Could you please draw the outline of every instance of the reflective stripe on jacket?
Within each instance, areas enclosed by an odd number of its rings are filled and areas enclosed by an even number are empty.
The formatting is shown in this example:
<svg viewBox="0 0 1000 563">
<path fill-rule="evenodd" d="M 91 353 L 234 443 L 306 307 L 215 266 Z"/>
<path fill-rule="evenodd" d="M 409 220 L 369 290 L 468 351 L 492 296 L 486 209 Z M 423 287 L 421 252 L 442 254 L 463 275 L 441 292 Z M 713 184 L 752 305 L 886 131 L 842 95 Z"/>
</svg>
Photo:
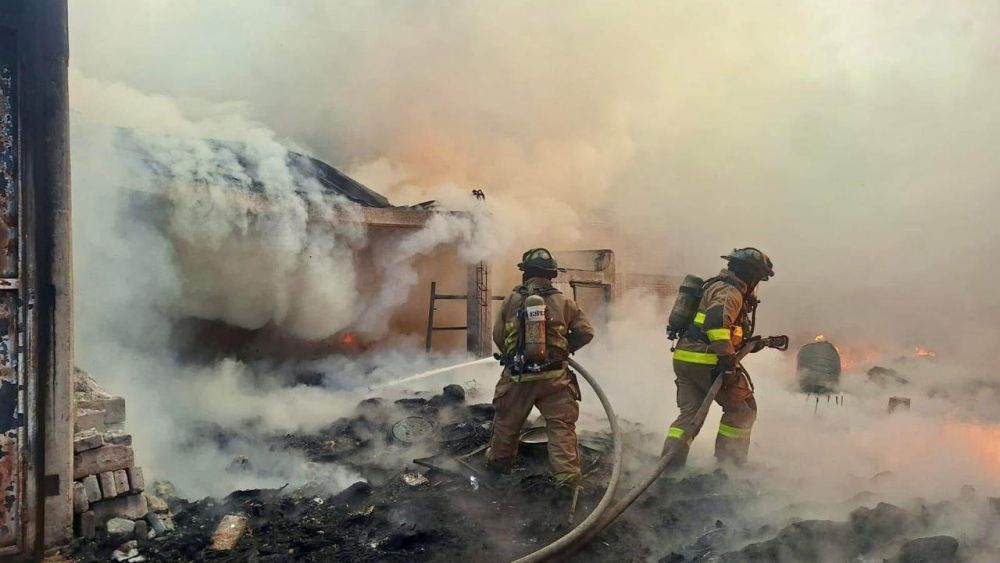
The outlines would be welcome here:
<svg viewBox="0 0 1000 563">
<path fill-rule="evenodd" d="M 717 365 L 719 356 L 733 355 L 743 342 L 743 328 L 747 322 L 744 307 L 744 295 L 747 290 L 747 285 L 730 271 L 723 269 L 715 280 L 710 282 L 705 289 L 692 325 L 685 333 L 676 347 L 674 358 L 683 362 L 707 365 Z"/>
</svg>

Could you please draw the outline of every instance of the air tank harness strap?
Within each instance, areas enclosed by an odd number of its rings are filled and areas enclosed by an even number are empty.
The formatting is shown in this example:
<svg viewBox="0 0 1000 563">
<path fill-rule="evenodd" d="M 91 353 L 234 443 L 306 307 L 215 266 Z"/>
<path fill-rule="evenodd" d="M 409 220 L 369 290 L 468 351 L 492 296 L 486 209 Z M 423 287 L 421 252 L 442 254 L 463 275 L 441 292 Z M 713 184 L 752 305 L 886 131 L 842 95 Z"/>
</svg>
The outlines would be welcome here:
<svg viewBox="0 0 1000 563">
<path fill-rule="evenodd" d="M 566 361 L 556 361 L 542 366 L 541 371 L 527 371 L 519 374 L 509 373 L 510 379 L 516 383 L 555 379 L 563 376 L 566 372 Z"/>
</svg>

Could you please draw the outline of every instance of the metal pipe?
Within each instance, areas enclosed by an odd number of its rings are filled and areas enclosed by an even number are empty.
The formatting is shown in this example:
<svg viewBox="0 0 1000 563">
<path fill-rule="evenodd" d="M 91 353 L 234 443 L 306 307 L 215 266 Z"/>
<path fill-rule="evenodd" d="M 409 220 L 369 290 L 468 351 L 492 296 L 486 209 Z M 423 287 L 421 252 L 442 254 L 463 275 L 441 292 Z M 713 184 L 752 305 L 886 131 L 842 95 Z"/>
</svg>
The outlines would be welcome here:
<svg viewBox="0 0 1000 563">
<path fill-rule="evenodd" d="M 429 306 L 425 346 L 425 350 L 429 353 L 432 348 L 432 338 L 434 327 L 435 297 L 436 293 L 436 282 L 432 281 L 430 289 Z"/>
</svg>

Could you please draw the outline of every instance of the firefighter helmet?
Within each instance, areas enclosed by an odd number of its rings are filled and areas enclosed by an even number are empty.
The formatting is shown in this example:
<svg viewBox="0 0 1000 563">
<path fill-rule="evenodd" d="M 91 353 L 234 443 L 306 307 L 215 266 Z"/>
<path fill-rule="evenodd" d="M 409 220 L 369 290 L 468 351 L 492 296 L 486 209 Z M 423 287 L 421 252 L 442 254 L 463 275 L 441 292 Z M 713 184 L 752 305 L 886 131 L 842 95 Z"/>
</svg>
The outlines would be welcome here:
<svg viewBox="0 0 1000 563">
<path fill-rule="evenodd" d="M 728 255 L 720 256 L 728 261 L 736 261 L 748 265 L 757 270 L 762 281 L 767 280 L 774 275 L 773 264 L 767 255 L 758 249 L 751 247 L 745 247 L 747 248 L 735 249 Z"/>
<path fill-rule="evenodd" d="M 518 263 L 518 268 L 523 271 L 530 269 L 540 270 L 545 272 L 554 274 L 558 272 L 558 266 L 556 260 L 548 250 L 544 248 L 535 248 L 527 251 L 522 255 L 522 262 Z"/>
</svg>

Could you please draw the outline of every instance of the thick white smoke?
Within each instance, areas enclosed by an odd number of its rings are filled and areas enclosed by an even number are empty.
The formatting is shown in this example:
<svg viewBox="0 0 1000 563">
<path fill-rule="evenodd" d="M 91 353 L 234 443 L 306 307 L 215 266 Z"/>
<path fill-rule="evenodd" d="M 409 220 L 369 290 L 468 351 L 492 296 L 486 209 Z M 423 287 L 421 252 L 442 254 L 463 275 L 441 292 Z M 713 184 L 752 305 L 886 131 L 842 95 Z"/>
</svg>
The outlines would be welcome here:
<svg viewBox="0 0 1000 563">
<path fill-rule="evenodd" d="M 370 248 L 358 206 L 341 196 L 324 192 L 321 185 L 289 164 L 287 148 L 276 140 L 274 133 L 232 108 L 209 108 L 210 116 L 196 119 L 172 102 L 122 85 L 101 82 L 72 73 L 76 265 L 78 280 L 78 363 L 127 400 L 138 453 L 153 475 L 169 476 L 189 494 L 224 493 L 234 483 L 206 482 L 197 475 L 225 471 L 233 456 L 249 454 L 257 467 L 271 468 L 269 475 L 241 474 L 241 486 L 276 485 L 310 476 L 294 455 L 278 463 L 267 447 L 248 436 L 217 451 L 208 436 L 196 434 L 208 422 L 230 430 L 249 424 L 263 433 L 315 429 L 349 411 L 363 395 L 314 388 L 282 387 L 279 378 L 254 377 L 259 368 L 281 373 L 282 366 L 247 366 L 233 360 L 205 366 L 182 364 L 175 346 L 179 320 L 188 319 L 218 320 L 247 330 L 270 326 L 306 341 L 323 339 L 349 328 L 377 338 L 386 334 L 389 320 L 419 279 L 413 261 L 443 246 L 454 246 L 463 260 L 475 262 L 495 251 L 485 213 L 438 214 L 424 228 Z M 363 387 L 363 379 L 399 375 L 389 367 L 405 362 L 386 358 L 387 374 L 357 372 L 346 364 L 334 367 L 342 386 Z M 370 253 L 382 283 L 373 291 L 359 273 L 356 255 Z M 346 484 L 347 473 L 336 469 L 329 477 L 334 488 Z"/>
</svg>

